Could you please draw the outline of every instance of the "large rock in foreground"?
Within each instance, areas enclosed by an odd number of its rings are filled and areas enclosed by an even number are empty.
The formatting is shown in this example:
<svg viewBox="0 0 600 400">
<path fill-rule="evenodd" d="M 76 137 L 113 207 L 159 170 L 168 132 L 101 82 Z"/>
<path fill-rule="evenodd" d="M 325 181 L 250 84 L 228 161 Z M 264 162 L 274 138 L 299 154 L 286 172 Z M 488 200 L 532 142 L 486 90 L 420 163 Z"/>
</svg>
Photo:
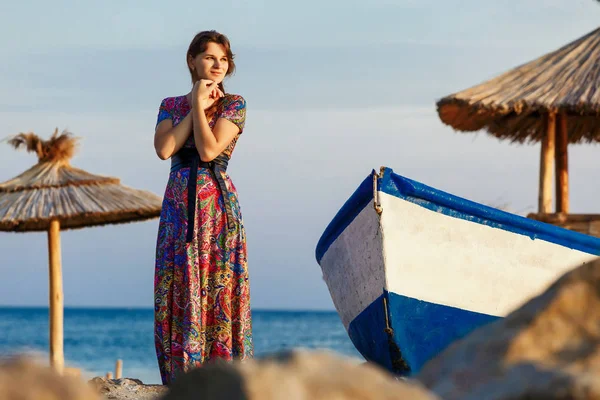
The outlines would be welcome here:
<svg viewBox="0 0 600 400">
<path fill-rule="evenodd" d="M 600 399 L 600 261 L 596 260 L 575 269 L 561 277 L 543 293 L 528 302 L 505 318 L 477 330 L 462 340 L 455 343 L 426 365 L 417 377 L 424 385 L 446 400 L 461 399 Z"/>
<path fill-rule="evenodd" d="M 399 381 L 384 371 L 370 364 L 358 364 L 327 352 L 292 351 L 261 359 L 257 359 L 242 363 L 227 364 L 216 362 L 183 375 L 172 384 L 163 400 L 190 400 L 194 399 L 211 400 L 216 399 L 239 400 L 388 400 L 439 400 L 436 396 L 423 389 L 419 384 Z"/>
<path fill-rule="evenodd" d="M 110 400 L 155 400 L 160 398 L 167 390 L 165 386 L 161 385 L 147 385 L 137 379 L 124 378 L 122 379 L 109 379 L 101 377 L 96 377 L 89 381 L 89 382 L 96 392 L 103 396 L 103 399 Z"/>
</svg>

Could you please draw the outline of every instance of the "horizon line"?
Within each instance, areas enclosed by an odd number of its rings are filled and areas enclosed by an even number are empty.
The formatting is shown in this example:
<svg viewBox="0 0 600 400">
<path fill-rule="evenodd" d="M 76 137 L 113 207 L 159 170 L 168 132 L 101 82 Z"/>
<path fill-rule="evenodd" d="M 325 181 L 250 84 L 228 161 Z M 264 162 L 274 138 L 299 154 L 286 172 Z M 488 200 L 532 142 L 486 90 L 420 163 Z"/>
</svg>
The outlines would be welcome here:
<svg viewBox="0 0 600 400">
<path fill-rule="evenodd" d="M 143 311 L 149 311 L 153 310 L 153 307 L 136 306 L 98 306 L 91 305 L 87 306 L 63 306 L 64 310 L 126 310 L 132 311 L 136 310 Z M 252 312 L 294 312 L 303 313 L 307 312 L 318 313 L 337 313 L 336 309 L 320 309 L 298 308 L 274 308 L 259 307 L 255 308 L 251 308 Z M 0 304 L 0 310 L 5 309 L 26 309 L 49 310 L 49 305 L 12 305 Z"/>
</svg>

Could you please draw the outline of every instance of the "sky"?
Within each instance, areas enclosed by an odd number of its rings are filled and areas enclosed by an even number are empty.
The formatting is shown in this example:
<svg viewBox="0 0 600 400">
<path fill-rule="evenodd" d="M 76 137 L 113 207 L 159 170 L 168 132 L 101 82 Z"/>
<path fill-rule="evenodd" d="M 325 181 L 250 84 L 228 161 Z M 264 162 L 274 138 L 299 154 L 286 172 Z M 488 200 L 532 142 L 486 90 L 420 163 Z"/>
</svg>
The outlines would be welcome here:
<svg viewBox="0 0 600 400">
<path fill-rule="evenodd" d="M 124 185 L 151 191 L 162 197 L 170 164 L 157 158 L 152 143 L 158 107 L 163 98 L 187 93 L 191 87 L 184 56 L 189 42 L 198 31 L 214 28 L 230 37 L 238 70 L 225 84 L 228 92 L 241 94 L 247 100 L 247 122 L 227 170 L 238 190 L 247 235 L 252 307 L 256 309 L 333 310 L 333 304 L 314 255 L 316 243 L 335 213 L 372 169 L 385 164 L 397 173 L 466 198 L 522 214 L 536 210 L 540 145 L 515 145 L 492 138 L 484 132 L 463 134 L 439 122 L 434 104 L 439 98 L 479 83 L 555 49 L 599 27 L 600 5 L 594 0 L 449 1 L 429 0 L 346 0 L 287 2 L 272 0 L 201 2 L 115 1 L 91 2 L 22 0 L 4 5 L 0 20 L 0 138 L 31 130 L 46 139 L 53 131 L 66 129 L 82 139 L 72 165 L 94 173 L 118 177 Z M 145 222 L 61 232 L 65 305 L 81 307 L 152 307 L 154 262 L 158 219 Z M 47 306 L 48 296 L 47 236 L 43 233 L 0 233 L 0 305 Z M 595 145 L 569 147 L 571 212 L 597 212 L 600 187 L 588 184 L 596 181 L 599 159 Z M 31 167 L 36 157 L 0 142 L 0 183 Z"/>
</svg>

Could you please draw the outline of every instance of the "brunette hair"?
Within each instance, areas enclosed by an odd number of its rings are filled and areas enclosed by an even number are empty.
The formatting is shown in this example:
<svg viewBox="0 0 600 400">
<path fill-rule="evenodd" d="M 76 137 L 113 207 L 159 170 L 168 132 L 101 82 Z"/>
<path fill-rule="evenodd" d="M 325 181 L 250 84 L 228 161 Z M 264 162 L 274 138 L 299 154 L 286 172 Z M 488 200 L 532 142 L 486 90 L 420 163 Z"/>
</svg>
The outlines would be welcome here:
<svg viewBox="0 0 600 400">
<path fill-rule="evenodd" d="M 194 58 L 199 54 L 206 50 L 208 43 L 212 42 L 224 46 L 228 61 L 228 69 L 225 75 L 226 77 L 234 73 L 235 69 L 234 55 L 232 52 L 229 39 L 225 35 L 213 30 L 199 32 L 194 38 L 193 38 L 189 46 L 186 56 L 186 66 L 187 64 L 192 79 L 192 83 L 195 83 L 195 76 L 188 63 L 189 57 Z M 223 82 L 219 83 L 219 88 L 225 93 Z"/>
</svg>

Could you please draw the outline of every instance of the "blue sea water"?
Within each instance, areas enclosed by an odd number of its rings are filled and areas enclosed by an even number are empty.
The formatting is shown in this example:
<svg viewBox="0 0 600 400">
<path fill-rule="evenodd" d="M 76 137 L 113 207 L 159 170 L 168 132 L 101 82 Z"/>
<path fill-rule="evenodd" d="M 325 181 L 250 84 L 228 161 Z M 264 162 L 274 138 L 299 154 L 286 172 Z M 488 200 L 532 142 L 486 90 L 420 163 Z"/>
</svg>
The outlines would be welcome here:
<svg viewBox="0 0 600 400">
<path fill-rule="evenodd" d="M 98 309 L 66 308 L 64 312 L 64 341 L 65 363 L 69 366 L 80 368 L 85 377 L 103 376 L 109 371 L 114 372 L 116 359 L 123 359 L 123 376 L 140 379 L 145 383 L 161 383 L 156 360 L 153 338 L 153 309 Z M 362 359 L 349 339 L 338 315 L 334 312 L 268 311 L 255 310 L 253 314 L 253 331 L 256 356 L 291 348 L 329 349 L 346 356 Z M 22 308 L 0 307 L 0 357 L 22 353 L 32 353 L 47 360 L 49 337 L 48 308 Z"/>
</svg>

